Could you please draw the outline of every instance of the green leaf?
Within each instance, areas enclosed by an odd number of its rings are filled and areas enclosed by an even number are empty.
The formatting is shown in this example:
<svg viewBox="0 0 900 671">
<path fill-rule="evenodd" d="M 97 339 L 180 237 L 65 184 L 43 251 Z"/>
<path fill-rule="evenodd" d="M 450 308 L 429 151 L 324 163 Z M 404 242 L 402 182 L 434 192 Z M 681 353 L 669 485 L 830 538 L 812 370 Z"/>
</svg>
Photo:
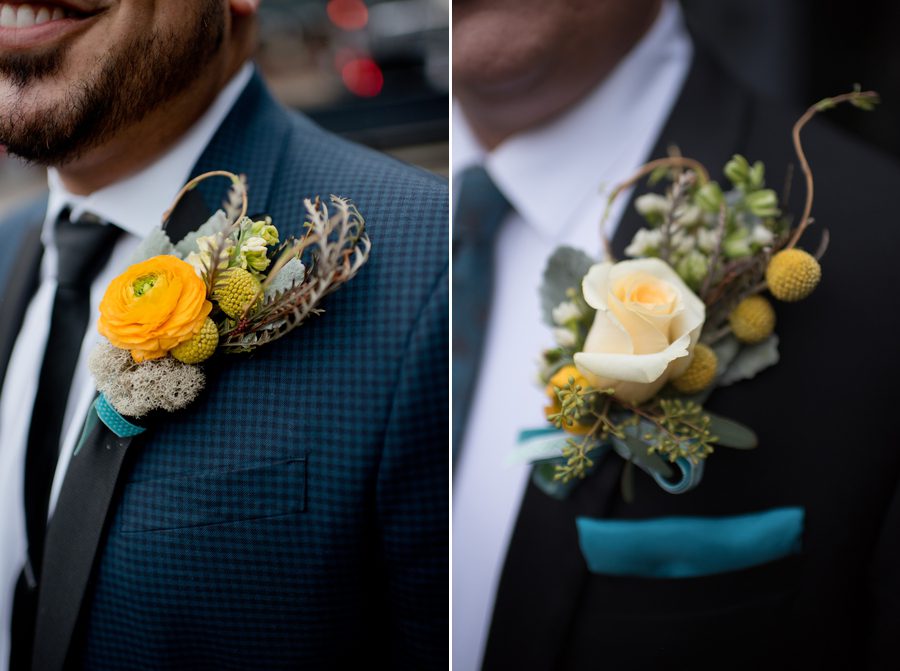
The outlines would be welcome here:
<svg viewBox="0 0 900 671">
<path fill-rule="evenodd" d="M 752 378 L 763 370 L 779 362 L 778 341 L 778 336 L 774 334 L 762 342 L 755 345 L 744 346 L 736 355 L 718 381 L 718 386 L 727 386 L 739 381 Z"/>
<path fill-rule="evenodd" d="M 543 281 L 540 291 L 542 314 L 545 323 L 552 327 L 556 327 L 552 317 L 552 310 L 564 301 L 568 300 L 567 291 L 574 288 L 580 295 L 582 280 L 595 261 L 582 251 L 566 246 L 557 249 L 550 258 L 544 273 Z"/>
<path fill-rule="evenodd" d="M 739 423 L 729 419 L 724 418 L 704 409 L 703 413 L 710 418 L 710 430 L 712 434 L 718 437 L 717 445 L 739 449 L 753 449 L 757 447 L 758 441 L 756 434 L 749 428 Z"/>
<path fill-rule="evenodd" d="M 760 161 L 756 161 L 751 168 L 749 174 L 750 184 L 753 189 L 762 189 L 765 182 L 764 178 L 765 172 L 765 168 L 764 163 Z"/>
<path fill-rule="evenodd" d="M 648 452 L 649 445 L 636 437 L 626 434 L 624 440 L 613 436 L 611 439 L 617 452 L 624 457 L 629 458 L 643 470 L 648 470 L 659 474 L 666 478 L 672 477 L 673 471 L 670 465 L 661 457 L 657 454 Z"/>
<path fill-rule="evenodd" d="M 763 189 L 746 195 L 745 203 L 752 213 L 759 217 L 772 217 L 777 216 L 780 212 L 778 206 L 778 199 L 776 193 L 771 189 Z"/>
<path fill-rule="evenodd" d="M 671 168 L 668 166 L 660 166 L 653 170 L 650 175 L 648 179 L 648 185 L 653 186 L 660 182 L 669 175 Z"/>
<path fill-rule="evenodd" d="M 705 211 L 718 214 L 724 201 L 724 195 L 719 185 L 713 181 L 709 181 L 699 188 L 695 196 L 695 202 L 699 207 Z"/>
<path fill-rule="evenodd" d="M 750 166 L 746 158 L 739 154 L 735 154 L 730 161 L 726 163 L 724 170 L 725 175 L 734 186 L 742 188 L 746 187 L 749 177 Z"/>
</svg>

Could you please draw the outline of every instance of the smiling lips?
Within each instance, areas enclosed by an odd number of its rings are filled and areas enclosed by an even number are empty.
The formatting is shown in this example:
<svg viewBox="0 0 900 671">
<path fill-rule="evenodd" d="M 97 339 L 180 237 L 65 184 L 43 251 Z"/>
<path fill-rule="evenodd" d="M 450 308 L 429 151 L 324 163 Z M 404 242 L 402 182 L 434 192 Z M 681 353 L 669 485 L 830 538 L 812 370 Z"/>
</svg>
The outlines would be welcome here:
<svg viewBox="0 0 900 671">
<path fill-rule="evenodd" d="M 45 5 L 17 4 L 1 3 L 0 8 L 0 28 L 29 28 L 46 23 L 67 18 L 67 12 L 59 6 L 51 7 Z"/>
</svg>

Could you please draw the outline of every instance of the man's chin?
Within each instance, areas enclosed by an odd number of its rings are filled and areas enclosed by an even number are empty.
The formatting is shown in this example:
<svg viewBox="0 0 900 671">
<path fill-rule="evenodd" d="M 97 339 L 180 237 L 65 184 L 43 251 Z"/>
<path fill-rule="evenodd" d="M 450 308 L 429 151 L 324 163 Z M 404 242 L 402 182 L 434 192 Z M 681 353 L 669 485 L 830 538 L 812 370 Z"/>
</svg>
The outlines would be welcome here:
<svg viewBox="0 0 900 671">
<path fill-rule="evenodd" d="M 38 52 L 22 53 L 0 53 L 0 78 L 5 79 L 18 89 L 22 89 L 41 80 L 45 80 L 59 73 L 63 65 L 65 52 L 63 48 L 56 47 Z"/>
</svg>

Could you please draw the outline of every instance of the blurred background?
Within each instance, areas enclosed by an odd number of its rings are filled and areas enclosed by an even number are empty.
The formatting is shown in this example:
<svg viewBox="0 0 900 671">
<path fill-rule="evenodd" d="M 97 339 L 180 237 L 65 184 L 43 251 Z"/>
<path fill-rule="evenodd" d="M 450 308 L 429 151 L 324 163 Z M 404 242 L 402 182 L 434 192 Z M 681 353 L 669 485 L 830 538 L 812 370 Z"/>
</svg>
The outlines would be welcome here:
<svg viewBox="0 0 900 671">
<path fill-rule="evenodd" d="M 285 104 L 302 111 L 325 128 L 446 177 L 448 169 L 449 51 L 449 0 L 263 0 L 260 10 L 260 48 L 256 59 L 274 93 Z M 27 166 L 4 155 L 0 147 L 0 217 L 16 202 L 41 192 L 45 184 L 45 170 Z"/>
<path fill-rule="evenodd" d="M 847 106 L 829 112 L 827 118 L 881 149 L 900 158 L 900 42 L 900 3 L 891 0 L 681 0 L 691 32 L 716 54 L 729 70 L 759 92 L 803 109 L 822 98 L 850 91 L 855 83 L 881 93 L 882 103 L 873 114 L 861 114 Z"/>
<path fill-rule="evenodd" d="M 263 0 L 261 7 L 261 47 L 257 58 L 274 91 L 284 103 L 301 110 L 328 129 L 446 176 L 448 162 L 449 0 Z M 837 108 L 827 117 L 870 143 L 900 158 L 900 17 L 900 3 L 889 0 L 681 0 L 694 38 L 706 44 L 735 75 L 763 94 L 803 107 L 824 97 L 849 90 L 857 82 L 882 93 L 883 103 L 875 114 L 856 114 L 849 108 Z M 14 202 L 43 188 L 43 170 L 28 169 L 0 154 L 0 215 Z"/>
</svg>

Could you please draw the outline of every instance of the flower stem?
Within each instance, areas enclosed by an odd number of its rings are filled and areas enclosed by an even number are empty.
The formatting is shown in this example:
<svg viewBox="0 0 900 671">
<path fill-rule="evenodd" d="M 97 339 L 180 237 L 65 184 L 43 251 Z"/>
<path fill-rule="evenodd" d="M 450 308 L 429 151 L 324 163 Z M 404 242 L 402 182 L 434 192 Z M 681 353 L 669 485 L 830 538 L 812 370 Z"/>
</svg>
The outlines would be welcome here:
<svg viewBox="0 0 900 671">
<path fill-rule="evenodd" d="M 871 109 L 873 105 L 879 102 L 879 95 L 874 91 L 865 91 L 855 90 L 848 93 L 824 99 L 809 107 L 795 123 L 792 130 L 793 143 L 806 183 L 806 199 L 803 213 L 799 223 L 786 247 L 788 249 L 794 248 L 805 230 L 811 222 L 810 216 L 814 197 L 814 185 L 812 171 L 803 149 L 800 134 L 802 130 L 811 119 L 818 113 L 832 108 L 842 103 L 849 102 L 862 109 Z"/>
<path fill-rule="evenodd" d="M 179 191 L 170 207 L 163 215 L 163 223 L 168 221 L 172 213 L 186 193 L 192 190 L 202 182 L 209 178 L 219 176 L 229 178 L 235 184 L 242 184 L 240 177 L 228 171 L 211 171 L 198 176 L 191 180 Z M 242 219 L 247 214 L 248 208 L 248 197 L 246 188 L 242 188 L 242 210 L 238 220 Z"/>
</svg>

